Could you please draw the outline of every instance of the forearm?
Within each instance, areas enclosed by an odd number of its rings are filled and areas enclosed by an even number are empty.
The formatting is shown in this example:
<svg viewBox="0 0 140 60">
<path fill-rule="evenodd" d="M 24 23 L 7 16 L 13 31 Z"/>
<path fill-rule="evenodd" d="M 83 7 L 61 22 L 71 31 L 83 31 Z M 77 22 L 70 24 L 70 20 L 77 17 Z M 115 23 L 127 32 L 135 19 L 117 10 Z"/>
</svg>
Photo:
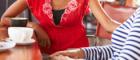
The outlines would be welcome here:
<svg viewBox="0 0 140 60">
<path fill-rule="evenodd" d="M 79 52 L 76 52 L 79 54 L 79 58 L 77 59 L 85 59 L 85 55 L 84 50 L 80 49 Z"/>
<path fill-rule="evenodd" d="M 8 26 L 10 25 L 9 21 L 10 23 L 10 18 L 15 17 L 20 14 L 23 10 L 27 8 L 27 5 L 25 0 L 18 0 L 16 1 L 7 9 L 6 10 L 3 14 L 1 18 L 1 23 L 0 21 L 1 25 Z"/>
<path fill-rule="evenodd" d="M 72 57 L 70 57 L 75 59 L 83 59 L 86 58 L 84 57 L 85 56 L 84 50 L 80 48 L 80 49 L 72 49 L 72 50 L 70 49 L 70 50 L 67 50 L 67 53 L 66 56 Z M 65 54 L 64 55 L 65 55 Z"/>
<path fill-rule="evenodd" d="M 101 6 L 99 1 L 97 0 L 91 0 L 89 1 L 89 5 L 91 9 L 91 10 L 96 18 L 97 18 L 98 22 L 104 27 L 106 31 L 111 32 L 113 32 L 120 24 L 121 23 L 114 22 L 114 20 L 109 16 L 108 15 L 103 9 Z"/>
<path fill-rule="evenodd" d="M 33 27 L 32 27 L 35 31 L 36 36 L 38 39 L 38 41 L 42 47 L 46 47 L 47 46 L 49 48 L 51 44 L 50 40 L 46 32 L 38 25 L 37 25 Z"/>
<path fill-rule="evenodd" d="M 85 56 L 84 56 L 86 60 L 107 60 L 111 58 L 113 50 L 112 51 L 112 46 L 110 45 L 106 45 L 108 46 L 102 46 L 92 47 L 82 48 L 82 49 L 84 52 Z"/>
<path fill-rule="evenodd" d="M 49 56 L 52 60 L 53 59 L 60 56 L 66 56 L 76 60 L 80 59 L 84 59 L 85 57 L 84 56 L 85 54 L 83 49 L 76 48 L 78 49 L 73 49 L 61 51 L 56 52 Z"/>
</svg>

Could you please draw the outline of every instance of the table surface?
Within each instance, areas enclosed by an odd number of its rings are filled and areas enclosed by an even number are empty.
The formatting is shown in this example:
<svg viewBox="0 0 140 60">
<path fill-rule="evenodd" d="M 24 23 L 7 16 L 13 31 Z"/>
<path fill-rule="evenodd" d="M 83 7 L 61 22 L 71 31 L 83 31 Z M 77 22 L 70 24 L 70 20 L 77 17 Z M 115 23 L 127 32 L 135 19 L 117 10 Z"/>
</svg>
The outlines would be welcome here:
<svg viewBox="0 0 140 60">
<path fill-rule="evenodd" d="M 0 60 L 42 60 L 42 58 L 41 53 L 37 44 L 36 43 L 32 45 L 22 46 L 17 46 L 13 48 L 6 51 L 0 52 Z"/>
<path fill-rule="evenodd" d="M 17 46 L 8 50 L 0 52 L 0 60 L 42 60 L 42 56 L 39 48 L 37 43 L 35 43 L 31 45 Z M 8 37 L 7 28 L 3 27 L 0 27 L 0 39 L 7 38 Z M 34 35 L 33 36 L 33 37 L 36 41 L 36 36 Z"/>
</svg>

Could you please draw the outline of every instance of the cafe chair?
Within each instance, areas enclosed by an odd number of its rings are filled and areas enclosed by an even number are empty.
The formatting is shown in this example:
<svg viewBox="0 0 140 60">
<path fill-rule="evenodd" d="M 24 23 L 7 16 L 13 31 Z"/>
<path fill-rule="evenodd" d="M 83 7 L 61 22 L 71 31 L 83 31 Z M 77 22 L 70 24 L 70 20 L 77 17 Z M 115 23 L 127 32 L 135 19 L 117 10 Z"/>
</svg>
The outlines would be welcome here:
<svg viewBox="0 0 140 60">
<path fill-rule="evenodd" d="M 121 23 L 122 23 L 128 19 L 128 17 L 132 15 L 136 8 L 123 6 L 119 5 L 113 5 L 109 3 L 103 3 L 102 5 L 104 9 L 111 18 Z M 102 27 L 100 23 L 97 22 L 96 31 L 96 36 L 100 38 L 110 40 L 111 38 L 111 33 L 106 32 L 104 28 Z M 97 43 L 96 45 L 98 45 Z"/>
</svg>

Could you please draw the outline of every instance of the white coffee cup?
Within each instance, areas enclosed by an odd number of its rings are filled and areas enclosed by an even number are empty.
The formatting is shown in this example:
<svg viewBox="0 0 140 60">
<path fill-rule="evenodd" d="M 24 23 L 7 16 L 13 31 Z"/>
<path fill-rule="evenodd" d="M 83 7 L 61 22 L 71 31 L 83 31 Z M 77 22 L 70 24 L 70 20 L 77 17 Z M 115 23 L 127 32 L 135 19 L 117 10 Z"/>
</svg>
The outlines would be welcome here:
<svg viewBox="0 0 140 60">
<path fill-rule="evenodd" d="M 23 42 L 29 40 L 31 40 L 33 35 L 33 29 L 32 28 L 24 27 L 10 27 L 9 26 L 8 31 L 9 38 L 16 42 Z"/>
</svg>

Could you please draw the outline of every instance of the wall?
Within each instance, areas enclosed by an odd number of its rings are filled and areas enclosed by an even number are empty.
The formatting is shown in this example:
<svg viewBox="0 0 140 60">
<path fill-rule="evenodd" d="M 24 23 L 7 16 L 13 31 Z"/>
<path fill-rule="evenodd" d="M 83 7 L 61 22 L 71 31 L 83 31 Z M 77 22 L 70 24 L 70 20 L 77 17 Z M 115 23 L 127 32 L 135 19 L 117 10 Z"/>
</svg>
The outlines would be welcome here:
<svg viewBox="0 0 140 60">
<path fill-rule="evenodd" d="M 4 12 L 15 0 L 0 0 L 0 18 Z"/>
</svg>

